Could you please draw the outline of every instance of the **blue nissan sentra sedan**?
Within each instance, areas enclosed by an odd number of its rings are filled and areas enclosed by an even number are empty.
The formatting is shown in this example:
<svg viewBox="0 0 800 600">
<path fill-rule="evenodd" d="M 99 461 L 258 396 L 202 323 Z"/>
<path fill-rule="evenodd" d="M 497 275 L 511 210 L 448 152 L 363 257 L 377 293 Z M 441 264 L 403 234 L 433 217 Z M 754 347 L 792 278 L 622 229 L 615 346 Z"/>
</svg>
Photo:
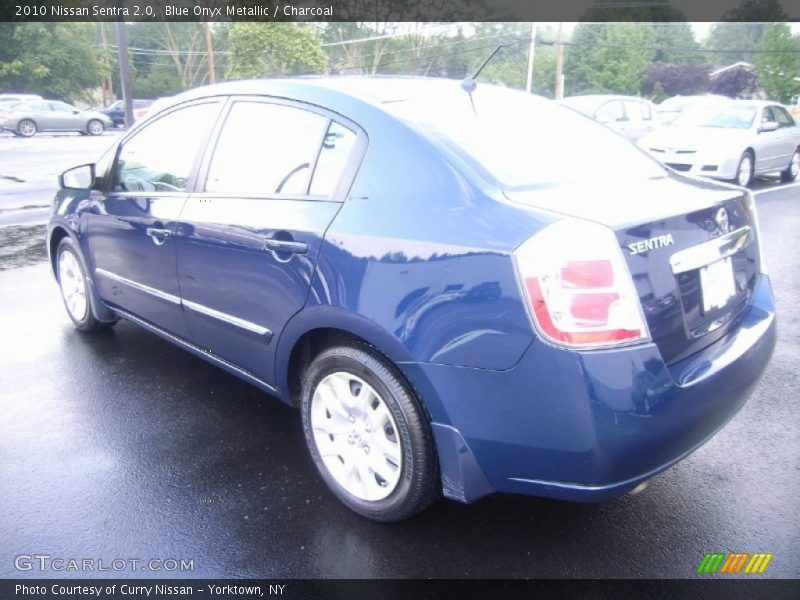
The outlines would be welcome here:
<svg viewBox="0 0 800 600">
<path fill-rule="evenodd" d="M 51 261 L 71 321 L 83 332 L 107 330 L 120 318 L 133 322 L 299 408 L 308 448 L 322 478 L 344 504 L 367 518 L 393 522 L 417 513 L 440 496 L 468 503 L 497 491 L 593 502 L 630 492 L 704 443 L 742 407 L 768 363 L 776 338 L 773 296 L 761 258 L 758 222 L 752 194 L 743 188 L 690 178 L 669 170 L 600 124 L 543 98 L 479 83 L 476 87 L 449 80 L 333 78 L 228 83 L 187 92 L 132 129 L 97 162 L 64 172 L 46 237 Z"/>
</svg>

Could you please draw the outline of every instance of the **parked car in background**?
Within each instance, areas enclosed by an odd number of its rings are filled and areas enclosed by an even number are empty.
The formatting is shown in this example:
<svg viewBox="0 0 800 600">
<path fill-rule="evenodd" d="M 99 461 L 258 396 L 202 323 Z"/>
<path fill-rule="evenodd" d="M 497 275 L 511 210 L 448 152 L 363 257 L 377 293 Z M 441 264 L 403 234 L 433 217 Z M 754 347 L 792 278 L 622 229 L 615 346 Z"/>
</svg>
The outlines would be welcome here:
<svg viewBox="0 0 800 600">
<path fill-rule="evenodd" d="M 654 105 L 647 100 L 641 98 L 626 96 L 602 95 L 584 95 L 567 98 L 562 101 L 564 105 L 574 109 L 613 129 L 631 141 L 635 141 L 645 134 L 659 127 L 660 123 Z"/>
<path fill-rule="evenodd" d="M 101 331 L 125 318 L 298 408 L 309 453 L 326 485 L 349 508 L 373 520 L 398 521 L 423 509 L 440 495 L 467 503 L 494 492 L 523 493 L 570 500 L 602 500 L 633 490 L 704 443 L 741 408 L 765 368 L 775 345 L 776 329 L 770 281 L 761 268 L 760 235 L 752 193 L 741 188 L 677 175 L 607 128 L 548 99 L 487 84 L 465 91 L 458 80 L 334 78 L 230 82 L 185 92 L 122 136 L 97 163 L 63 172 L 51 214 L 46 245 L 69 319 L 82 332 Z M 84 373 L 114 386 L 117 362 L 107 372 Z"/>
<path fill-rule="evenodd" d="M 7 130 L 19 136 L 30 137 L 39 132 L 63 132 L 74 131 L 82 134 L 99 135 L 107 128 L 114 127 L 111 119 L 104 114 L 92 111 L 82 111 L 73 106 L 59 101 L 41 100 L 8 105 L 0 109 L 0 129 Z"/>
<path fill-rule="evenodd" d="M 41 96 L 33 94 L 23 94 L 5 93 L 0 95 L 0 103 L 11 102 L 22 102 L 40 100 L 44 99 Z"/>
<path fill-rule="evenodd" d="M 728 101 L 724 103 L 695 106 L 684 111 L 668 126 L 641 138 L 638 145 L 668 166 L 683 173 L 732 181 L 743 186 L 749 185 L 754 176 L 780 172 L 782 181 L 794 181 L 800 171 L 800 129 L 786 107 L 767 101 Z"/>
<path fill-rule="evenodd" d="M 125 126 L 125 108 L 123 100 L 118 100 L 107 107 L 96 107 L 91 110 L 107 115 L 112 121 L 114 127 L 121 127 Z M 154 100 L 134 99 L 133 102 L 134 119 L 138 120 L 146 113 L 153 101 Z"/>
<path fill-rule="evenodd" d="M 681 112 L 692 106 L 712 105 L 732 100 L 730 98 L 719 95 L 707 94 L 705 95 L 683 96 L 675 96 L 664 100 L 657 105 L 657 111 L 662 124 L 667 125 L 671 123 Z"/>
</svg>

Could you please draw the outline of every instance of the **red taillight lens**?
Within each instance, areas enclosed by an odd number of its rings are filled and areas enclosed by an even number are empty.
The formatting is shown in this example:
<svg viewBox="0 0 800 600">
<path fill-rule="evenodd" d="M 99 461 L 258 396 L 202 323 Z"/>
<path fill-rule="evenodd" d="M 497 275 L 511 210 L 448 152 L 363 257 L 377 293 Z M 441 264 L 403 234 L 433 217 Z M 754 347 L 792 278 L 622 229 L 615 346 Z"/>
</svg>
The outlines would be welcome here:
<svg viewBox="0 0 800 600">
<path fill-rule="evenodd" d="M 561 269 L 561 278 L 564 283 L 570 285 L 577 287 L 600 287 L 611 286 L 613 282 L 613 268 L 610 262 L 606 260 L 590 260 L 586 261 L 568 261 L 566 266 Z"/>
<path fill-rule="evenodd" d="M 602 225 L 574 220 L 564 220 L 549 226 L 525 242 L 514 254 L 519 277 L 521 278 L 535 326 L 547 338 L 554 343 L 575 347 L 606 346 L 648 339 L 647 329 L 642 316 L 640 304 L 628 270 L 613 232 Z"/>
</svg>

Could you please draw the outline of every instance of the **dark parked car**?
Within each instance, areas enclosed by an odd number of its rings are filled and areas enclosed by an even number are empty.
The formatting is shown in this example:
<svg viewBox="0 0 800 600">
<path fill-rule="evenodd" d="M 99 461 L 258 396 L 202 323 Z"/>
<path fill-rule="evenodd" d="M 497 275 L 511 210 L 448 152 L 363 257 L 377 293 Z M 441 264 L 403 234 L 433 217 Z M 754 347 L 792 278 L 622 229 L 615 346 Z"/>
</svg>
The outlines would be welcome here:
<svg viewBox="0 0 800 600">
<path fill-rule="evenodd" d="M 604 124 L 634 142 L 644 135 L 656 129 L 661 125 L 654 105 L 646 99 L 628 96 L 604 95 L 583 95 L 566 98 L 562 101 L 564 105 L 583 113 L 597 121 Z"/>
<path fill-rule="evenodd" d="M 633 490 L 701 445 L 741 408 L 767 364 L 775 343 L 776 330 L 770 282 L 761 265 L 759 233 L 752 194 L 741 188 L 683 176 L 664 167 L 608 129 L 549 100 L 480 83 L 470 95 L 454 80 L 353 79 L 232 82 L 187 92 L 128 132 L 99 162 L 64 172 L 49 224 L 47 246 L 69 316 L 82 332 L 105 330 L 123 317 L 299 408 L 310 454 L 329 488 L 351 509 L 376 520 L 398 520 L 418 512 L 440 495 L 467 503 L 493 492 L 523 493 L 572 500 L 600 500 Z M 584 148 L 592 148 L 592 161 L 579 160 Z"/>
<path fill-rule="evenodd" d="M 121 127 L 125 126 L 125 109 L 123 100 L 118 100 L 107 107 L 97 107 L 91 110 L 107 115 L 112 121 L 114 127 Z M 137 119 L 146 116 L 147 111 L 152 104 L 154 100 L 134 99 L 133 102 L 134 117 Z"/>
</svg>

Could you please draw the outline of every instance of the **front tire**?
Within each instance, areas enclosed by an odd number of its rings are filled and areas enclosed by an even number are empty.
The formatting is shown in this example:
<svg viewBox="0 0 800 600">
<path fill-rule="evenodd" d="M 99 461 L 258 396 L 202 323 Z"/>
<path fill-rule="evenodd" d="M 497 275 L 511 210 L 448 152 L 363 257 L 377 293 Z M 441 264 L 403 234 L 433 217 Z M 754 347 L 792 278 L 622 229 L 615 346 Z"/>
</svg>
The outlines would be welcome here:
<svg viewBox="0 0 800 600">
<path fill-rule="evenodd" d="M 302 380 L 302 420 L 306 440 L 313 461 L 328 486 L 343 503 L 358 514 L 375 521 L 392 522 L 403 520 L 421 511 L 438 498 L 441 492 L 437 458 L 428 419 L 415 395 L 394 366 L 364 344 L 344 344 L 330 347 L 319 354 L 307 368 Z"/>
<path fill-rule="evenodd" d="M 793 154 L 789 165 L 787 169 L 781 172 L 781 181 L 786 182 L 791 182 L 795 181 L 800 173 L 800 148 L 797 148 Z"/>
<path fill-rule="evenodd" d="M 88 122 L 87 127 L 87 133 L 93 136 L 101 135 L 104 132 L 105 128 L 104 124 L 100 121 L 96 119 L 93 119 Z"/>
<path fill-rule="evenodd" d="M 31 137 L 37 133 L 37 127 L 34 121 L 27 119 L 22 119 L 18 124 L 17 128 L 17 132 L 20 136 L 25 137 Z"/>
<path fill-rule="evenodd" d="M 754 173 L 754 162 L 752 153 L 749 151 L 745 151 L 740 159 L 737 169 L 737 174 L 734 182 L 743 187 L 748 187 L 752 181 Z"/>
<path fill-rule="evenodd" d="M 102 322 L 96 318 L 90 300 L 90 291 L 84 268 L 77 249 L 71 238 L 65 236 L 58 245 L 56 260 L 57 277 L 64 305 L 70 318 L 77 329 L 86 332 L 98 331 L 111 328 L 116 322 Z"/>
</svg>

